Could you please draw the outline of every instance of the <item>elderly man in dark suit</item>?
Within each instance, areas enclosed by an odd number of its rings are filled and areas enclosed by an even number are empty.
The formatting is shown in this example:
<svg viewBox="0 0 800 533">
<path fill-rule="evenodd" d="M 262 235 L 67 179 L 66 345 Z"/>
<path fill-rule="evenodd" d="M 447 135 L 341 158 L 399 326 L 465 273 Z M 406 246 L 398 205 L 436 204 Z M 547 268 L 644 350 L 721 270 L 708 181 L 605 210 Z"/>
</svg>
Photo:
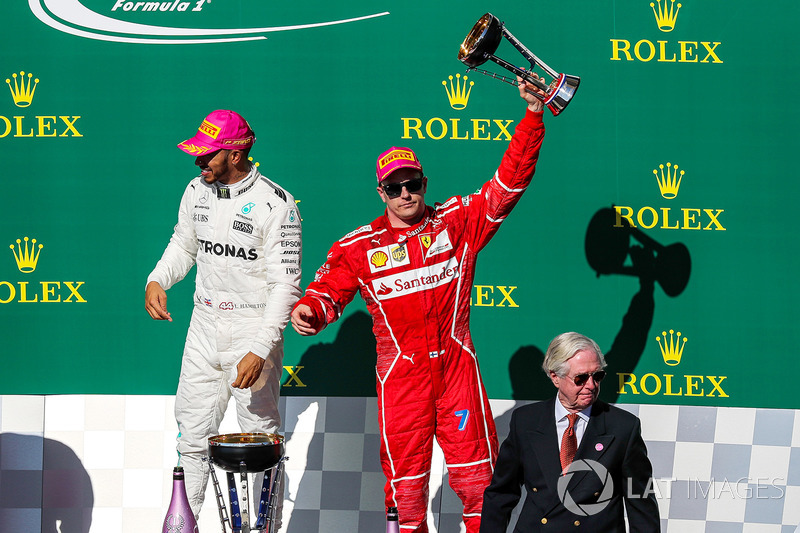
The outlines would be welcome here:
<svg viewBox="0 0 800 533">
<path fill-rule="evenodd" d="M 660 530 L 659 512 L 652 484 L 652 467 L 641 435 L 639 418 L 597 399 L 606 364 L 602 353 L 594 341 L 578 333 L 570 332 L 558 336 L 551 342 L 544 359 L 543 368 L 558 390 L 555 398 L 521 407 L 512 414 L 509 437 L 502 443 L 491 485 L 485 490 L 480 533 L 505 533 L 511 513 L 521 497 L 521 487 L 524 482 L 527 494 L 514 533 L 551 532 L 625 533 L 624 510 L 628 516 L 629 532 L 655 533 Z"/>
</svg>

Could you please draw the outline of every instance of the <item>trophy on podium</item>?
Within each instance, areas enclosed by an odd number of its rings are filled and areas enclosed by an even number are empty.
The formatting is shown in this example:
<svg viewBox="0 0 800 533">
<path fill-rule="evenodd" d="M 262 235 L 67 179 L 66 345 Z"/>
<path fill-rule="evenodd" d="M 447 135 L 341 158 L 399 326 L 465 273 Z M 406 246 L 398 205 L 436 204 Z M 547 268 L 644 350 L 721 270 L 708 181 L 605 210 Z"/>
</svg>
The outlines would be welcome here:
<svg viewBox="0 0 800 533">
<path fill-rule="evenodd" d="M 283 477 L 284 455 L 284 437 L 277 434 L 255 433 L 238 433 L 214 436 L 208 439 L 209 461 L 226 472 L 230 506 L 230 517 L 226 507 L 213 466 L 211 472 L 223 533 L 227 533 L 226 526 L 230 526 L 232 533 L 249 533 L 255 531 L 273 533 L 277 530 L 275 514 Z M 248 473 L 264 474 L 257 517 L 254 524 L 250 517 Z M 241 505 L 234 474 L 240 473 L 241 493 Z"/>
<path fill-rule="evenodd" d="M 516 80 L 477 68 L 488 60 L 492 61 L 515 74 L 543 91 L 545 95 L 529 90 L 526 91 L 543 101 L 554 115 L 560 114 L 566 107 L 574 96 L 580 82 L 580 77 L 556 72 L 535 55 L 510 33 L 503 23 L 490 13 L 486 13 L 478 21 L 461 44 L 457 58 L 469 67 L 468 72 L 474 70 L 513 85 L 517 85 Z M 494 55 L 504 36 L 525 58 L 530 64 L 530 70 L 522 69 Z M 555 79 L 548 85 L 529 73 L 538 65 L 546 74 Z"/>
</svg>

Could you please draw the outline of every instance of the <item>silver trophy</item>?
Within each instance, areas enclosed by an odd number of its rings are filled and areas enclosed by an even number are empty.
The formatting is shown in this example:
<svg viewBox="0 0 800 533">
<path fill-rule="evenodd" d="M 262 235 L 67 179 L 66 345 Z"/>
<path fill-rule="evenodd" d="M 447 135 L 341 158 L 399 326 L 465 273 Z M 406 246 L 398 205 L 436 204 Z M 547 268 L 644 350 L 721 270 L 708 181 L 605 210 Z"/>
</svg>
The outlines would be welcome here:
<svg viewBox="0 0 800 533">
<path fill-rule="evenodd" d="M 281 497 L 284 462 L 284 437 L 277 434 L 255 433 L 239 433 L 214 436 L 208 439 L 208 458 L 212 464 L 226 471 L 230 506 L 230 517 L 213 467 L 211 471 L 223 533 L 227 533 L 226 525 L 230 527 L 233 533 L 249 533 L 253 531 L 272 533 L 276 530 L 276 516 L 277 498 Z M 264 474 L 259 501 L 258 514 L 254 524 L 250 517 L 248 473 Z M 241 505 L 234 473 L 240 473 L 241 493 Z"/>
<path fill-rule="evenodd" d="M 490 13 L 485 13 L 474 26 L 461 45 L 458 54 L 458 59 L 469 67 L 468 72 L 474 70 L 513 85 L 517 85 L 516 80 L 502 76 L 477 68 L 489 59 L 542 90 L 545 96 L 530 90 L 526 91 L 543 101 L 555 116 L 560 114 L 570 102 L 578 88 L 580 81 L 580 77 L 556 72 L 536 56 L 507 30 L 502 22 Z M 530 63 L 530 70 L 521 69 L 494 55 L 503 37 L 507 39 Z M 546 74 L 555 79 L 548 85 L 529 74 L 538 64 Z"/>
</svg>

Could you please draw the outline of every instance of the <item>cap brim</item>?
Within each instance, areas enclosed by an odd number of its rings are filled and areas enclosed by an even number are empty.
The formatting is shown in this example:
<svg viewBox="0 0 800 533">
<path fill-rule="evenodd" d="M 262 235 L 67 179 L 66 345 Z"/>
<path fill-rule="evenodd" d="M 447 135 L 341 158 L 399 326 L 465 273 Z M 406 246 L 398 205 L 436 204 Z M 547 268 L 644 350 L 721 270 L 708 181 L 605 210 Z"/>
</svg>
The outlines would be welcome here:
<svg viewBox="0 0 800 533">
<path fill-rule="evenodd" d="M 211 146 L 199 140 L 195 136 L 177 145 L 180 150 L 190 155 L 197 156 L 201 156 L 210 153 L 219 149 L 219 148 Z"/>
</svg>

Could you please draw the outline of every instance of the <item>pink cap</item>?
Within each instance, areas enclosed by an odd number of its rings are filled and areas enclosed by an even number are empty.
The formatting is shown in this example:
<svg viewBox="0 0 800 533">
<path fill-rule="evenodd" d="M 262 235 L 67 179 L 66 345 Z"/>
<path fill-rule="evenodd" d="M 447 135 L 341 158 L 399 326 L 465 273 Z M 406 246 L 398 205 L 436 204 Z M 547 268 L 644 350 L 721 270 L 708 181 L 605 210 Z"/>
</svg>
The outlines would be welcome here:
<svg viewBox="0 0 800 533">
<path fill-rule="evenodd" d="M 377 180 L 379 183 L 388 177 L 394 171 L 400 168 L 411 168 L 422 172 L 422 167 L 416 155 L 411 149 L 402 147 L 393 147 L 379 155 L 377 161 L 376 170 Z"/>
<path fill-rule="evenodd" d="M 231 150 L 239 150 L 251 147 L 255 141 L 254 133 L 245 119 L 239 114 L 229 110 L 215 110 L 204 119 L 195 136 L 177 145 L 179 149 L 191 155 L 199 156 L 222 149 Z"/>
</svg>

